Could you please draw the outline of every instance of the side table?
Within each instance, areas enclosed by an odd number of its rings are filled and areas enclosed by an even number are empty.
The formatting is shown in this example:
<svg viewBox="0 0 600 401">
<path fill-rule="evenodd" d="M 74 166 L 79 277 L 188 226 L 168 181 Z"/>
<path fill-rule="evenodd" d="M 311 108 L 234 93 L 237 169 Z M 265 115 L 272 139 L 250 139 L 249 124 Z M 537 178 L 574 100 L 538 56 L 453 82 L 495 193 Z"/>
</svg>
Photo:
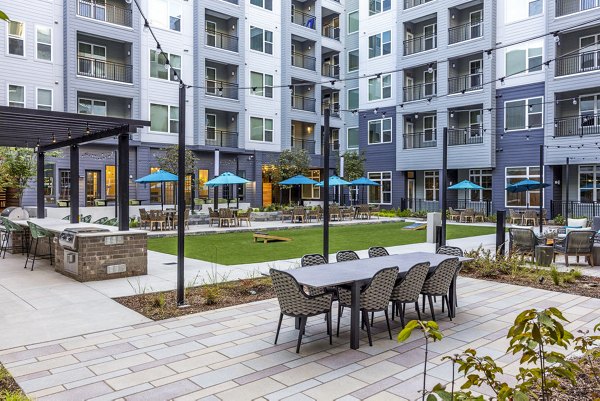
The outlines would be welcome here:
<svg viewBox="0 0 600 401">
<path fill-rule="evenodd" d="M 535 249 L 535 260 L 538 265 L 547 267 L 550 266 L 553 260 L 554 251 L 552 246 L 544 245 L 538 245 Z"/>
</svg>

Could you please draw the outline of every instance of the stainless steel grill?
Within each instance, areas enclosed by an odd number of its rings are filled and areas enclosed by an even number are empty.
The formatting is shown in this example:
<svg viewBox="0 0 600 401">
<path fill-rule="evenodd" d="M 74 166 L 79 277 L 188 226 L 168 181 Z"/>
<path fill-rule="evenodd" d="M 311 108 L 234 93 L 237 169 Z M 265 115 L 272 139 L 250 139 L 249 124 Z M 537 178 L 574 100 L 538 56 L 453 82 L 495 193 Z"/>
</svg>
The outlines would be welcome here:
<svg viewBox="0 0 600 401">
<path fill-rule="evenodd" d="M 59 243 L 63 248 L 68 249 L 74 251 L 78 251 L 78 238 L 79 234 L 90 233 L 109 232 L 110 230 L 106 228 L 88 227 L 73 227 L 65 229 L 60 235 L 59 238 Z"/>
</svg>

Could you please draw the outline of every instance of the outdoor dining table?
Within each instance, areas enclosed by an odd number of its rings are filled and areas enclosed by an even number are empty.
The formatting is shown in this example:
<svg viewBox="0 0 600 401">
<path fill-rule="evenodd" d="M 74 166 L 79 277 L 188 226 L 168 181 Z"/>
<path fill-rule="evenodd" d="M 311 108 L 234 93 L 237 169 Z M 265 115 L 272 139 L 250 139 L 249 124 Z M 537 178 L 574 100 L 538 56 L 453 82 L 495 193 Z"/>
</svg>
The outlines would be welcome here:
<svg viewBox="0 0 600 401">
<path fill-rule="evenodd" d="M 441 262 L 454 256 L 424 252 L 414 252 L 408 253 L 347 261 L 288 270 L 289 274 L 295 278 L 299 284 L 314 287 L 332 287 L 351 284 L 351 318 L 350 345 L 351 349 L 359 349 L 359 344 L 360 288 L 371 280 L 378 271 L 384 268 L 397 266 L 399 270 L 399 278 L 403 277 L 413 265 L 420 263 L 430 262 L 430 273 L 434 271 Z M 459 257 L 460 262 L 470 261 L 472 258 Z M 452 309 L 454 309 L 454 302 L 452 302 Z M 449 299 L 453 299 L 451 293 Z"/>
</svg>

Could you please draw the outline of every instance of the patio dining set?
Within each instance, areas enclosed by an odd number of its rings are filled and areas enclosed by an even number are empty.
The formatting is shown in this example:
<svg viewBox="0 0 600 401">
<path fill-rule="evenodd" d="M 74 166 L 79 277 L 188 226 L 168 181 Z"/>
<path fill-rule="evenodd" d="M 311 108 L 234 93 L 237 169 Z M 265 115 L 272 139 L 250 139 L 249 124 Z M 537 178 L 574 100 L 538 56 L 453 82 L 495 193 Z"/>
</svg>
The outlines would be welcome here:
<svg viewBox="0 0 600 401">
<path fill-rule="evenodd" d="M 378 213 L 381 208 L 368 205 L 358 205 L 350 207 L 347 207 L 335 205 L 329 205 L 329 221 L 340 221 L 357 219 L 368 220 L 373 216 L 379 217 Z M 318 222 L 322 221 L 323 217 L 323 208 L 319 205 L 312 207 L 297 206 L 293 208 L 283 210 L 281 216 L 281 222 L 288 220 L 293 223 Z"/>
<path fill-rule="evenodd" d="M 144 208 L 139 208 L 140 216 L 140 226 L 145 229 L 149 229 L 151 231 L 160 229 L 161 230 L 173 230 L 177 228 L 178 217 L 178 213 L 176 209 L 156 210 L 147 210 Z M 185 228 L 189 228 L 189 223 L 190 213 L 189 209 L 185 209 L 184 214 L 184 220 Z"/>
<path fill-rule="evenodd" d="M 210 206 L 209 209 L 209 225 L 211 228 L 215 224 L 219 227 L 241 227 L 244 221 L 249 228 L 251 225 L 250 219 L 251 217 L 251 209 L 243 211 L 237 209 L 229 208 L 222 208 L 217 210 L 213 210 Z"/>
</svg>

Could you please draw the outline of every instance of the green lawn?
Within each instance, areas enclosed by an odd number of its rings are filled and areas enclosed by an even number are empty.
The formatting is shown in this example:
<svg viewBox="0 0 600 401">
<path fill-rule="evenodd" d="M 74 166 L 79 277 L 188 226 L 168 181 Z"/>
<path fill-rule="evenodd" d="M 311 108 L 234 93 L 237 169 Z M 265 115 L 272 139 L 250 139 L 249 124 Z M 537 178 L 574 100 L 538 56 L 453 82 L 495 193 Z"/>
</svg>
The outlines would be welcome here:
<svg viewBox="0 0 600 401">
<path fill-rule="evenodd" d="M 185 256 L 191 258 L 213 262 L 226 265 L 230 265 L 298 258 L 307 253 L 322 253 L 322 227 L 270 231 L 275 235 L 292 238 L 292 242 L 273 242 L 266 244 L 261 242 L 253 243 L 252 232 L 199 235 L 187 236 L 185 240 Z M 426 241 L 426 230 L 418 231 L 400 230 L 409 223 L 386 223 L 384 224 L 372 224 L 337 226 L 330 227 L 330 254 L 344 249 L 359 250 L 366 249 L 372 246 L 389 246 L 402 245 L 422 242 Z M 493 227 L 447 225 L 447 238 L 452 239 L 480 235 L 491 234 L 496 231 Z M 177 237 L 167 237 L 165 238 L 149 238 L 148 244 L 149 250 L 176 255 Z"/>
</svg>

